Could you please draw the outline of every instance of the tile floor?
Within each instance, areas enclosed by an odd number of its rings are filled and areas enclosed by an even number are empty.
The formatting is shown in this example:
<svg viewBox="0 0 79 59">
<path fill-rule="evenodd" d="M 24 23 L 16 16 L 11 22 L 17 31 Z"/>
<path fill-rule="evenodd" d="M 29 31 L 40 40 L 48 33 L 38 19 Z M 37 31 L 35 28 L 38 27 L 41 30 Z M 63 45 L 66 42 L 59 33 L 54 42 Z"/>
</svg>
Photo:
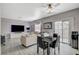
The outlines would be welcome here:
<svg viewBox="0 0 79 59">
<path fill-rule="evenodd" d="M 28 48 L 26 48 L 22 46 L 21 47 L 20 40 L 21 39 L 10 39 L 5 41 L 7 42 L 5 43 L 6 45 L 1 47 L 1 54 L 4 55 L 37 55 L 37 45 L 32 46 Z M 70 46 L 66 44 L 60 43 L 60 54 L 58 54 L 58 51 L 56 47 L 56 54 L 59 55 L 75 55 L 78 51 L 75 49 L 74 49 Z M 51 53 L 49 54 L 54 55 L 53 49 L 51 47 L 50 51 Z M 39 54 L 39 55 L 43 55 L 43 52 L 41 48 Z M 46 51 L 45 54 L 47 54 Z"/>
</svg>

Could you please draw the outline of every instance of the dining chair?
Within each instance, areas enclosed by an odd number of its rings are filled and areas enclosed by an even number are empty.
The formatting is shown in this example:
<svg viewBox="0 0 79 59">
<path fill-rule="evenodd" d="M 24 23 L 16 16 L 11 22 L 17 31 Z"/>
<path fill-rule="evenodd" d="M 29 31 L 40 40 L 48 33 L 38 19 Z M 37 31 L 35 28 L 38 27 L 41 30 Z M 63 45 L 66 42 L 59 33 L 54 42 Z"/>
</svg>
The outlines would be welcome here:
<svg viewBox="0 0 79 59">
<path fill-rule="evenodd" d="M 58 52 L 60 49 L 59 50 L 60 44 L 59 45 L 60 37 L 58 34 L 54 33 L 53 36 L 53 37 L 55 40 L 50 44 L 50 48 L 51 46 L 54 50 L 54 56 L 56 53 L 55 48 L 58 47 Z"/>
<path fill-rule="evenodd" d="M 43 48 L 43 54 L 45 54 L 45 51 L 48 47 L 48 43 L 44 41 L 41 40 L 44 39 L 40 36 L 37 36 L 37 54 L 39 54 L 39 46 L 42 50 Z"/>
</svg>

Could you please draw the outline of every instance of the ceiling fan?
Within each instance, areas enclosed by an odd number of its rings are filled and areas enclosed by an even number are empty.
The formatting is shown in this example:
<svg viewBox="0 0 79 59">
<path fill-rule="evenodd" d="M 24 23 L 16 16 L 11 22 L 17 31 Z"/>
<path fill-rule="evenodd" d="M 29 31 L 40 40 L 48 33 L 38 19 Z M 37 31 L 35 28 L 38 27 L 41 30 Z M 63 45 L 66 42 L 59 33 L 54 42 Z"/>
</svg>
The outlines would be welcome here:
<svg viewBox="0 0 79 59">
<path fill-rule="evenodd" d="M 48 13 L 54 12 L 53 11 L 56 7 L 60 5 L 60 3 L 50 3 L 48 4 L 44 4 L 43 7 L 44 9 L 45 7 Z"/>
</svg>

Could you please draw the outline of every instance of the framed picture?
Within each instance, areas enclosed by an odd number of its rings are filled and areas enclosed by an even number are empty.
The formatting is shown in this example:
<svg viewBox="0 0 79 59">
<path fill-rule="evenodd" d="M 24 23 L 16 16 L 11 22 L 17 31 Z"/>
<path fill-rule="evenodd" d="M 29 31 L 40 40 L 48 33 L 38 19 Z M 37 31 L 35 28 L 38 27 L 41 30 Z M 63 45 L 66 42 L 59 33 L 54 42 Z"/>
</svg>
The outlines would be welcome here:
<svg viewBox="0 0 79 59">
<path fill-rule="evenodd" d="M 43 24 L 43 28 L 46 29 L 52 29 L 52 22 L 47 22 Z"/>
</svg>

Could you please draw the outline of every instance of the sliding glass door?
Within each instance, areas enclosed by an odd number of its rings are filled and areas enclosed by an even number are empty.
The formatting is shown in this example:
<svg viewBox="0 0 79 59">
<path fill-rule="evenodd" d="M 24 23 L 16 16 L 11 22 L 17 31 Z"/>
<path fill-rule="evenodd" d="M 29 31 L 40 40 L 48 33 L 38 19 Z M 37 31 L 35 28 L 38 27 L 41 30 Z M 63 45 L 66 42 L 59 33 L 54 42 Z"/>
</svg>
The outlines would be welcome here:
<svg viewBox="0 0 79 59">
<path fill-rule="evenodd" d="M 55 24 L 55 33 L 58 33 L 60 36 L 60 42 L 62 42 L 62 21 L 56 21 Z"/>
<path fill-rule="evenodd" d="M 63 28 L 62 26 L 63 30 L 62 28 L 63 34 L 63 42 L 65 43 L 69 43 L 69 22 L 67 21 L 63 21 L 65 22 L 62 22 Z"/>
<path fill-rule="evenodd" d="M 55 33 L 58 33 L 60 36 L 60 42 L 67 43 L 69 43 L 69 21 L 56 21 L 55 24 Z"/>
</svg>

